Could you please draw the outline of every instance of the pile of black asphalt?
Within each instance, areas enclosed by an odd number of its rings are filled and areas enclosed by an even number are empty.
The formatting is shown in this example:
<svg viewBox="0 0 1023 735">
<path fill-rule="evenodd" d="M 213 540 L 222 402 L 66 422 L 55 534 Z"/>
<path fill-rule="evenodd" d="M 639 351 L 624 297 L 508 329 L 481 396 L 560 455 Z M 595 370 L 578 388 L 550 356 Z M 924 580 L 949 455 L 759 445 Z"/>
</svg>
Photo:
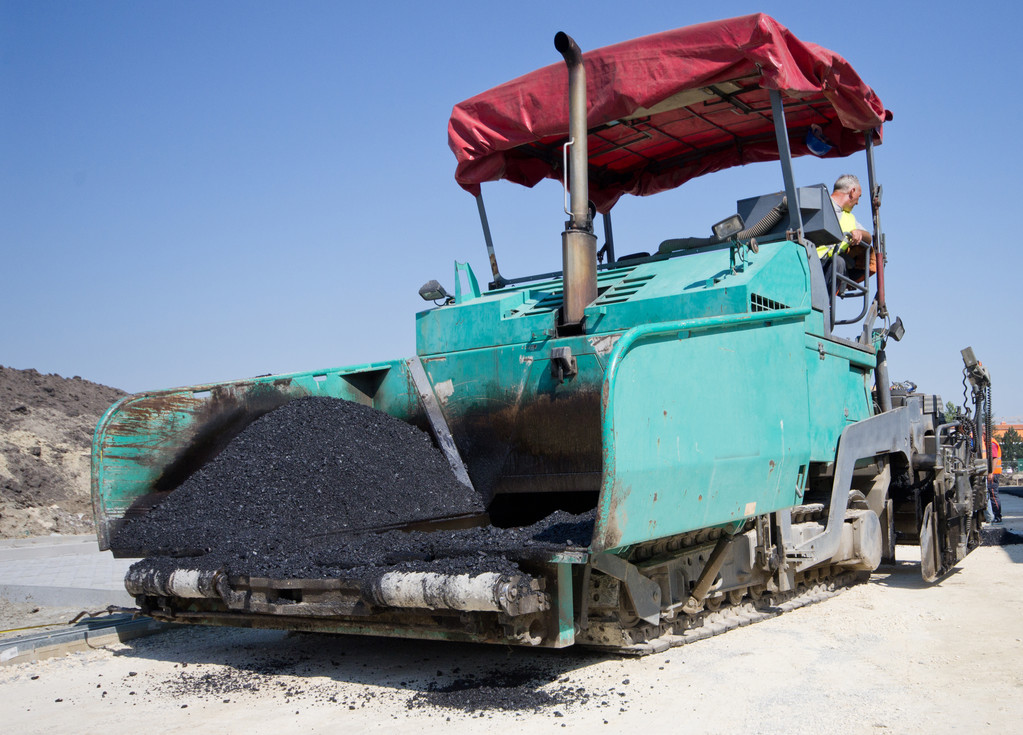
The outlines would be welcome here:
<svg viewBox="0 0 1023 735">
<path fill-rule="evenodd" d="M 528 527 L 503 529 L 486 524 L 468 529 L 435 531 L 372 530 L 443 517 L 479 515 L 486 510 L 479 495 L 457 481 L 446 460 L 426 433 L 381 411 L 346 400 L 307 397 L 287 404 L 255 420 L 218 455 L 179 486 L 148 514 L 125 522 L 111 545 L 123 554 L 150 557 L 145 564 L 166 568 L 221 569 L 230 574 L 278 579 L 361 578 L 385 569 L 432 571 L 446 573 L 513 572 L 521 558 L 589 545 L 594 513 L 575 516 L 559 511 Z"/>
</svg>

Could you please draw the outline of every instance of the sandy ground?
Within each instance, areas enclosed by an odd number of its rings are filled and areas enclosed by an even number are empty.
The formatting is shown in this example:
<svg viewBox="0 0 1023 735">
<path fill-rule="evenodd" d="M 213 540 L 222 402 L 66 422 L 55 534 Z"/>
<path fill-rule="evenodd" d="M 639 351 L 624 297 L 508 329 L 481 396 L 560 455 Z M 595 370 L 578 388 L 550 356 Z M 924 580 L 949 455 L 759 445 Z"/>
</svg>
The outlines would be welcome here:
<svg viewBox="0 0 1023 735">
<path fill-rule="evenodd" d="M 712 639 L 638 660 L 577 651 L 544 651 L 442 643 L 325 636 L 235 629 L 186 628 L 104 649 L 0 668 L 1 714 L 5 732 L 89 732 L 158 727 L 164 733 L 188 732 L 197 728 L 248 733 L 337 731 L 455 733 L 503 726 L 553 732 L 648 731 L 807 733 L 832 732 L 1018 732 L 1023 710 L 1023 545 L 979 548 L 936 586 L 923 585 L 911 549 L 899 549 L 901 562 L 874 575 L 872 583 L 849 590 L 830 600 Z M 534 711 L 489 709 L 469 713 L 438 706 L 414 707 L 431 688 L 474 676 L 484 678 L 500 673 L 539 678 L 534 690 L 560 695 L 561 702 Z M 1023 499 L 1005 496 L 1006 526 L 1023 531 Z"/>
</svg>

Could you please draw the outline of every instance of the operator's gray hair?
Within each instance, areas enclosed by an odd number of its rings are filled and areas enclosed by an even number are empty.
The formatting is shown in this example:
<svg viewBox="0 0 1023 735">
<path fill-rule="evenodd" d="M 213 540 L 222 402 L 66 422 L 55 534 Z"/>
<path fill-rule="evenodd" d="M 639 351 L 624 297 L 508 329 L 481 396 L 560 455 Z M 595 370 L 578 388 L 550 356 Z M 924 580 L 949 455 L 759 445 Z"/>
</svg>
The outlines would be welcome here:
<svg viewBox="0 0 1023 735">
<path fill-rule="evenodd" d="M 843 174 L 835 182 L 833 188 L 833 192 L 838 191 L 848 191 L 855 187 L 862 189 L 859 179 L 854 174 Z"/>
</svg>

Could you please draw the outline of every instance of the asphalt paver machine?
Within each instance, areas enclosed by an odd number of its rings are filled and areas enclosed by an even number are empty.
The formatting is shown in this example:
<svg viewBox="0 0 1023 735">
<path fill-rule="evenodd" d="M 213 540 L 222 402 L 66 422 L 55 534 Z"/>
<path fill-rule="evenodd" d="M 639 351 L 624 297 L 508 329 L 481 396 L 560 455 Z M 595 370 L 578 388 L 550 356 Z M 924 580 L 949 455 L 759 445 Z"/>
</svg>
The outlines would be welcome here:
<svg viewBox="0 0 1023 735">
<path fill-rule="evenodd" d="M 502 548 L 522 574 L 449 575 L 381 569 L 372 580 L 257 579 L 222 569 L 198 575 L 171 563 L 163 577 L 129 575 L 128 586 L 147 613 L 165 620 L 561 647 L 577 643 L 642 654 L 713 634 L 825 596 L 894 558 L 897 542 L 921 546 L 923 578 L 936 580 L 978 543 L 985 468 L 976 458 L 976 432 L 968 418 L 946 420 L 938 396 L 890 389 L 885 348 L 902 335 L 902 323 L 889 315 L 884 288 L 885 243 L 873 154 L 891 113 L 840 55 L 801 40 L 771 18 L 760 14 L 673 30 L 585 53 L 565 33 L 554 38 L 561 60 L 454 106 L 448 131 L 459 184 L 476 198 L 492 272 L 485 288 L 466 264 L 457 264 L 454 294 L 432 281 L 420 293 L 437 305 L 416 315 L 416 356 L 409 359 L 204 385 L 130 396 L 111 408 L 97 428 L 93 453 L 93 495 L 101 545 L 125 556 L 139 553 L 115 543 L 123 521 L 146 514 L 258 416 L 303 396 L 326 396 L 360 402 L 432 432 L 460 478 L 484 498 L 494 526 L 527 525 L 558 509 L 593 518 L 590 542 L 537 556 Z M 531 187 L 545 178 L 564 182 L 565 223 L 560 271 L 510 278 L 500 272 L 480 186 L 501 179 Z M 737 198 L 736 213 L 718 222 L 665 222 L 663 240 L 621 250 L 610 223 L 618 199 L 701 185 L 716 171 L 764 160 L 779 162 L 778 191 Z M 865 154 L 873 241 L 861 277 L 826 283 L 816 248 L 844 238 L 825 184 L 795 181 L 791 159 L 807 155 L 834 158 Z M 971 380 L 988 381 L 973 359 Z"/>
</svg>

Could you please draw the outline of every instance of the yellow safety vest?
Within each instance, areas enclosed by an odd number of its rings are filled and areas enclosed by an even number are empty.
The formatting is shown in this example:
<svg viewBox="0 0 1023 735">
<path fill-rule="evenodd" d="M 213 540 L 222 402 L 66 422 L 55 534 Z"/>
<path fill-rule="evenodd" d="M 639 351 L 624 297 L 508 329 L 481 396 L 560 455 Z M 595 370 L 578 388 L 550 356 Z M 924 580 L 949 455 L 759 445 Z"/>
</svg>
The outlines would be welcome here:
<svg viewBox="0 0 1023 735">
<path fill-rule="evenodd" d="M 852 212 L 843 210 L 839 216 L 839 220 L 840 228 L 844 234 L 856 229 L 862 229 Z M 817 247 L 817 253 L 820 259 L 833 255 L 836 245 L 838 253 L 845 253 L 849 248 L 849 244 L 847 240 L 843 240 L 842 242 L 829 245 L 821 245 Z"/>
</svg>

